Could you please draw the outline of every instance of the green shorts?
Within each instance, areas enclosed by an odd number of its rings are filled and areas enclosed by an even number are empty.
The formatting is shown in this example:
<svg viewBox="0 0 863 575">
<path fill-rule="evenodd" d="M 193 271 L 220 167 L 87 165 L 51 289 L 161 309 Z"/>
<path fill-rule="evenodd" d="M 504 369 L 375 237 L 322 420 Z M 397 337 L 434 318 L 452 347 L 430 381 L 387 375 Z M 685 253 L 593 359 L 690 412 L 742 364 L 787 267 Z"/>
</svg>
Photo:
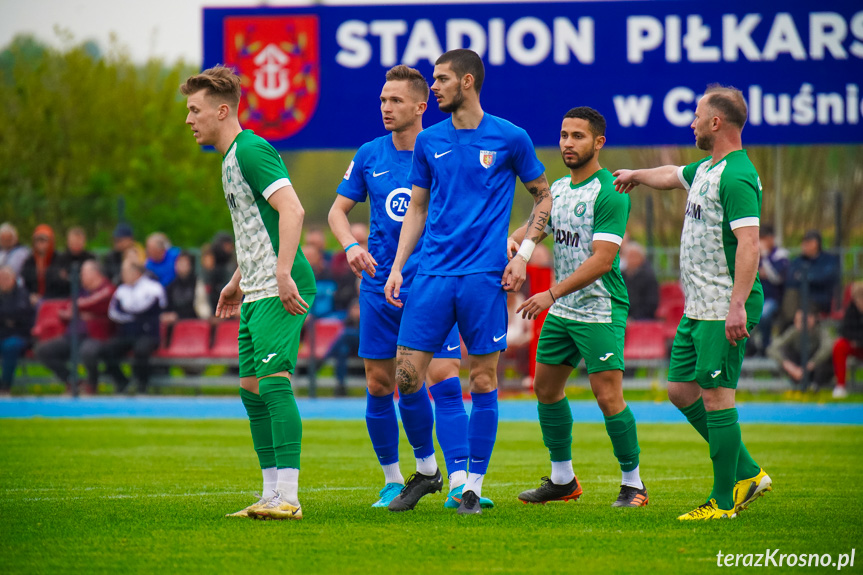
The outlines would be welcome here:
<svg viewBox="0 0 863 575">
<path fill-rule="evenodd" d="M 279 297 L 271 297 L 248 303 L 243 303 L 241 307 L 239 335 L 239 377 L 263 377 L 284 371 L 291 373 L 295 370 L 300 342 L 301 329 L 307 314 L 294 316 L 286 311 Z M 309 305 L 313 305 L 314 295 L 300 294 Z"/>
<path fill-rule="evenodd" d="M 624 356 L 625 322 L 615 321 L 611 323 L 589 323 L 561 318 L 552 314 L 548 314 L 543 324 L 537 351 L 537 362 L 549 365 L 568 365 L 576 368 L 580 360 L 584 357 L 588 373 L 624 369 Z"/>
<path fill-rule="evenodd" d="M 684 316 L 679 325 L 673 343 L 668 373 L 668 382 L 685 382 L 696 381 L 702 388 L 709 389 L 720 387 L 736 389 L 743 361 L 746 339 L 737 342 L 737 347 L 731 346 L 725 336 L 725 320 L 693 320 Z M 746 326 L 750 334 L 758 322 L 751 322 Z"/>
</svg>

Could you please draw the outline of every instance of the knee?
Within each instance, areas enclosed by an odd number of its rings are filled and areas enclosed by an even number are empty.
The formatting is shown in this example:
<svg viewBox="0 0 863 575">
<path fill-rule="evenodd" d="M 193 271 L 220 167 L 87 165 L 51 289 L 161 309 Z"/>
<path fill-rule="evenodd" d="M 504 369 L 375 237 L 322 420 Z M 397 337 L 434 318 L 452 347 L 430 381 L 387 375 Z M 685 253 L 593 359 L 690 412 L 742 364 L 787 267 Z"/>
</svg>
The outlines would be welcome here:
<svg viewBox="0 0 863 575">
<path fill-rule="evenodd" d="M 419 378 L 417 372 L 409 362 L 398 361 L 396 372 L 396 381 L 400 394 L 407 394 L 416 392 L 420 386 Z"/>
<path fill-rule="evenodd" d="M 565 393 L 560 390 L 550 388 L 544 385 L 539 381 L 535 381 L 534 391 L 538 401 L 544 404 L 550 404 L 558 402 L 565 397 Z"/>
<path fill-rule="evenodd" d="M 472 370 L 470 377 L 470 391 L 476 393 L 487 393 L 493 391 L 497 388 L 497 382 L 496 373 L 494 369 L 483 368 L 485 369 Z"/>
<path fill-rule="evenodd" d="M 381 377 L 380 374 L 370 373 L 367 376 L 367 386 L 370 394 L 377 397 L 382 397 L 394 393 L 395 387 L 395 382 L 388 377 Z"/>
</svg>

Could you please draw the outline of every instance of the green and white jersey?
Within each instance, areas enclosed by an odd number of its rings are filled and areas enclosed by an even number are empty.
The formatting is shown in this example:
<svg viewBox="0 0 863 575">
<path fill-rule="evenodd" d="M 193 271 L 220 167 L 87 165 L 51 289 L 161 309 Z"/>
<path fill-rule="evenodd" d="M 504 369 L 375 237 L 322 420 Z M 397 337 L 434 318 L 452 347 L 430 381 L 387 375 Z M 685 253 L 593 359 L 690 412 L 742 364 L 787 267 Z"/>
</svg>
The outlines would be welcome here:
<svg viewBox="0 0 863 575">
<path fill-rule="evenodd" d="M 681 239 L 680 260 L 681 278 L 685 296 L 685 314 L 689 319 L 704 320 L 725 320 L 729 311 L 734 278 L 734 271 L 738 242 L 733 230 L 743 227 L 759 226 L 762 197 L 761 181 L 745 150 L 736 150 L 714 165 L 709 157 L 678 169 L 678 177 L 688 192 L 684 223 Z M 763 303 L 763 291 L 758 276 L 745 305 L 749 321 L 759 321 Z"/>
<path fill-rule="evenodd" d="M 631 205 L 628 194 L 620 194 L 614 190 L 612 173 L 605 169 L 601 169 L 582 182 L 573 185 L 570 176 L 563 177 L 553 183 L 551 189 L 553 202 L 551 215 L 545 231 L 555 241 L 553 250 L 556 282 L 560 282 L 569 276 L 593 254 L 593 244 L 595 240 L 610 241 L 620 246 L 624 235 Z M 629 305 L 627 291 L 620 271 L 618 254 L 615 259 L 611 270 L 591 284 L 575 292 L 559 298 L 551 307 L 549 313 L 562 318 L 588 323 L 612 323 L 612 309 L 623 309 L 622 317 L 626 317 Z"/>
<path fill-rule="evenodd" d="M 269 297 L 279 296 L 276 275 L 277 256 L 279 248 L 279 213 L 266 201 L 275 191 L 290 184 L 287 170 L 280 156 L 270 144 L 250 130 L 244 130 L 236 138 L 223 158 L 222 167 L 222 181 L 226 200 L 230 209 L 235 236 L 238 263 L 242 276 L 240 287 L 245 295 L 244 302 L 250 302 Z M 301 294 L 313 294 L 317 292 L 312 268 L 299 248 L 295 257 L 291 274 Z"/>
</svg>

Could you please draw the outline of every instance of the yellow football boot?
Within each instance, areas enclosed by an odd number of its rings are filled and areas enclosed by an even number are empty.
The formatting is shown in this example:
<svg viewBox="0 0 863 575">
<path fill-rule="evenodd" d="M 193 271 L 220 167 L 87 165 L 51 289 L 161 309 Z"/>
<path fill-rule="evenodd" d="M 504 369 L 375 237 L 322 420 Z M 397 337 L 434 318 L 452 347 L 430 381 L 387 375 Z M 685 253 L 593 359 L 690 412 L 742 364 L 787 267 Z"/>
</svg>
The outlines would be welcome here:
<svg viewBox="0 0 863 575">
<path fill-rule="evenodd" d="M 260 519 L 273 519 L 277 520 L 292 519 L 298 520 L 303 518 L 302 510 L 299 505 L 293 505 L 283 500 L 280 494 L 277 494 L 268 501 L 262 506 L 250 511 L 249 514 Z"/>
<path fill-rule="evenodd" d="M 715 499 L 711 498 L 708 502 L 685 514 L 678 517 L 678 520 L 700 520 L 721 519 L 732 518 L 736 517 L 736 513 L 734 509 L 730 510 L 722 510 L 718 508 Z"/>
<path fill-rule="evenodd" d="M 233 513 L 226 514 L 225 517 L 235 517 L 254 518 L 254 515 L 250 514 L 254 510 L 264 506 L 269 500 L 265 498 L 261 498 L 255 503 L 246 507 L 245 508 Z"/>
<path fill-rule="evenodd" d="M 735 512 L 739 512 L 745 509 L 759 497 L 764 495 L 768 491 L 772 491 L 772 480 L 762 468 L 759 473 L 754 477 L 736 482 L 733 493 L 735 508 Z"/>
</svg>

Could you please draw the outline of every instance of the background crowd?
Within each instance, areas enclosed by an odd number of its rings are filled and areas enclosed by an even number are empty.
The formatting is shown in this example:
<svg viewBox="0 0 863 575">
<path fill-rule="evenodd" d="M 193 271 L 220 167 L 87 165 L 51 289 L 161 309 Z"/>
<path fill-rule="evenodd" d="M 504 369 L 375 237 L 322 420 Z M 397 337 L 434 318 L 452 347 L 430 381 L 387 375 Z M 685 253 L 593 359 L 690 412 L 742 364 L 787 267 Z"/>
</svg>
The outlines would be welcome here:
<svg viewBox="0 0 863 575">
<path fill-rule="evenodd" d="M 129 223 L 119 223 L 114 230 L 112 249 L 96 254 L 88 249 L 86 232 L 81 226 L 66 229 L 64 249 L 60 250 L 54 228 L 43 223 L 35 228 L 27 246 L 12 223 L 0 224 L 0 353 L 2 357 L 1 393 L 9 393 L 20 358 L 26 354 L 50 369 L 66 385 L 79 376 L 70 363 L 73 342 L 77 344 L 77 357 L 88 375 L 80 382 L 87 393 L 96 390 L 102 367 L 119 392 L 146 391 L 151 374 L 150 358 L 171 334 L 171 326 L 181 319 L 199 319 L 218 323 L 213 314 L 221 290 L 237 268 L 232 235 L 220 231 L 208 243 L 190 252 L 177 247 L 161 231 L 149 234 L 142 246 Z M 823 249 L 821 234 L 813 229 L 804 234 L 798 257 L 791 259 L 787 250 L 778 245 L 771 225 L 761 228 L 761 258 L 759 271 L 766 296 L 762 318 L 748 344 L 747 355 L 769 357 L 793 386 L 834 387 L 834 396 L 845 397 L 848 357 L 863 359 L 863 281 L 842 287 L 838 259 Z M 363 368 L 357 361 L 359 308 L 357 300 L 360 280 L 352 273 L 343 250 L 329 251 L 325 229 L 312 225 L 305 230 L 302 248 L 316 275 L 318 293 L 310 317 L 340 321 L 342 328 L 323 359 L 334 363 L 338 394 L 346 393 L 346 377 Z M 626 237 L 620 251 L 621 268 L 630 298 L 630 321 L 651 321 L 668 314 L 669 297 L 657 277 L 645 247 Z M 532 323 L 511 312 L 505 360 L 525 377 L 528 370 L 528 350 L 534 334 Z M 550 269 L 552 262 L 551 250 L 540 244 L 531 265 Z M 351 232 L 366 247 L 368 235 L 367 225 L 356 223 Z M 510 295 L 510 310 L 514 310 L 529 293 Z M 77 304 L 77 317 L 73 317 L 73 298 Z M 675 313 L 682 315 L 682 299 Z M 132 377 L 122 367 L 129 363 Z"/>
</svg>

